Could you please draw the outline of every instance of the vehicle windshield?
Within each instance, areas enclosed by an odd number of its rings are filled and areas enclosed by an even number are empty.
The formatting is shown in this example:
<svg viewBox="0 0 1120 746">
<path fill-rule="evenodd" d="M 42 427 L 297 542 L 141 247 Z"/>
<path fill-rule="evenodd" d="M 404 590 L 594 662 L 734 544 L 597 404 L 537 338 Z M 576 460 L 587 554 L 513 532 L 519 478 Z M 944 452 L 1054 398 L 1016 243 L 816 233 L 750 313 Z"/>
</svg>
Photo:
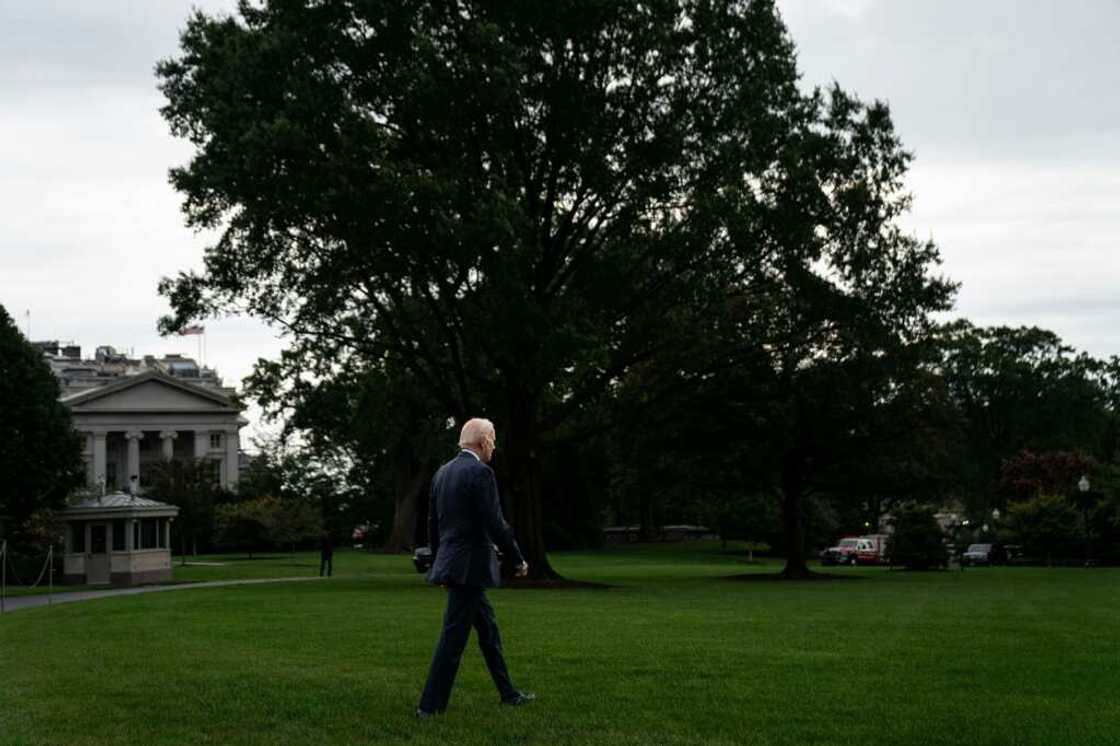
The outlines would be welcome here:
<svg viewBox="0 0 1120 746">
<path fill-rule="evenodd" d="M 839 546 L 844 547 L 856 547 L 859 543 L 859 539 L 841 539 Z"/>
<path fill-rule="evenodd" d="M 974 544 L 969 546 L 967 552 L 980 552 L 985 553 L 991 550 L 991 544 Z"/>
</svg>

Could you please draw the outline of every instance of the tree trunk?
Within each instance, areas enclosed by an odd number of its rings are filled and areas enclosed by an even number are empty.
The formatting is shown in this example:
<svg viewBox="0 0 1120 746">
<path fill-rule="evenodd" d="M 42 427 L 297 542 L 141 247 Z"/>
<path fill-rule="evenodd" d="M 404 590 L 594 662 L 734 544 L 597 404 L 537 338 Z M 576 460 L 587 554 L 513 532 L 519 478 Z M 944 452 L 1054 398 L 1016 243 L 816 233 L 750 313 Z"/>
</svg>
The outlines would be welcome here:
<svg viewBox="0 0 1120 746">
<path fill-rule="evenodd" d="M 781 575 L 791 579 L 809 578 L 812 574 L 807 566 L 805 559 L 805 535 L 803 519 L 803 461 L 797 453 L 791 453 L 786 456 L 783 462 L 781 507 L 784 537 L 786 546 L 786 564 Z"/>
<path fill-rule="evenodd" d="M 392 530 L 382 550 L 388 553 L 397 553 L 410 550 L 415 541 L 417 515 L 420 502 L 424 497 L 432 475 L 430 465 L 419 461 L 410 447 L 406 446 L 398 450 L 398 459 L 395 483 L 394 511 Z"/>
<path fill-rule="evenodd" d="M 499 432 L 499 444 L 509 444 L 504 449 L 505 484 L 498 483 L 504 489 L 503 510 L 508 511 L 506 519 L 513 527 L 520 549 L 529 567 L 528 580 L 560 579 L 559 575 L 550 565 L 546 551 L 543 533 L 543 499 L 537 437 L 538 424 L 536 402 L 531 396 L 522 393 L 511 396 L 509 432 L 505 437 Z"/>
<path fill-rule="evenodd" d="M 649 490 L 643 487 L 639 495 L 640 512 L 639 541 L 644 542 L 652 542 L 657 539 L 656 528 L 654 520 L 653 501 L 652 496 Z"/>
</svg>

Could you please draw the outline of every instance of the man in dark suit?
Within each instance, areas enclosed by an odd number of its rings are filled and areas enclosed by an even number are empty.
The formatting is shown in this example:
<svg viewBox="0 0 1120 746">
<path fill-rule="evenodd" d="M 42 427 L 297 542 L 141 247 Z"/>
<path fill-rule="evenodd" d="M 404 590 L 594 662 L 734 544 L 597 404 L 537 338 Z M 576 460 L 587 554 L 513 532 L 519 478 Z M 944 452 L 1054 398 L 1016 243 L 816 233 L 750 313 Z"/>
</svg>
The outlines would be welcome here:
<svg viewBox="0 0 1120 746">
<path fill-rule="evenodd" d="M 472 627 L 476 629 L 481 651 L 504 704 L 521 705 L 536 699 L 533 694 L 518 691 L 511 682 L 503 656 L 499 631 L 493 609 L 485 595 L 484 588 L 497 586 L 500 579 L 495 542 L 514 565 L 518 576 L 526 576 L 528 569 L 510 527 L 503 518 L 494 472 L 488 465 L 496 445 L 496 434 L 492 423 L 484 419 L 472 419 L 464 425 L 460 438 L 460 453 L 437 471 L 432 483 L 429 514 L 429 538 L 433 562 L 427 578 L 429 583 L 442 586 L 449 592 L 441 636 L 435 650 L 428 677 L 416 714 L 423 719 L 446 710 L 460 661 Z"/>
<path fill-rule="evenodd" d="M 324 531 L 321 536 L 320 546 L 321 550 L 320 577 L 323 577 L 325 572 L 326 577 L 331 577 L 333 566 L 333 554 L 334 544 L 332 534 L 328 531 Z"/>
</svg>

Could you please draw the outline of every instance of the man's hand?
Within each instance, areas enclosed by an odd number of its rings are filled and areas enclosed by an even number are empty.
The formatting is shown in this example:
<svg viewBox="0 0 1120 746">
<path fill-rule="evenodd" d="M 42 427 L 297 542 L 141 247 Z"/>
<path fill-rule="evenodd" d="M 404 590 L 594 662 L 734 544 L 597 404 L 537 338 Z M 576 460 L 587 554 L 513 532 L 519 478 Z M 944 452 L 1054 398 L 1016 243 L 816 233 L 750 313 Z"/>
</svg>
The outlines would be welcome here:
<svg viewBox="0 0 1120 746">
<path fill-rule="evenodd" d="M 515 573 L 515 577 L 525 577 L 528 573 L 529 567 L 528 563 L 523 561 L 521 565 L 517 569 Z"/>
</svg>

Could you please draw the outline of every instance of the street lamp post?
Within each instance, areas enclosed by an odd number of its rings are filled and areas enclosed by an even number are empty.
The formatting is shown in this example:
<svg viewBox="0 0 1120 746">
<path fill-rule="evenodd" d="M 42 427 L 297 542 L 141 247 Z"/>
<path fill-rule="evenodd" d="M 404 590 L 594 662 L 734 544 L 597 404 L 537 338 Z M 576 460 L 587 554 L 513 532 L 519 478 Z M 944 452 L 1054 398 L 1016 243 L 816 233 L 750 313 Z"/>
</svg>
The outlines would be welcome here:
<svg viewBox="0 0 1120 746">
<path fill-rule="evenodd" d="M 960 570 L 963 572 L 965 568 L 965 553 L 971 541 L 971 537 L 970 520 L 966 518 L 959 524 L 962 530 L 958 535 L 960 539 L 964 539 L 964 543 L 959 545 L 959 562 Z"/>
<path fill-rule="evenodd" d="M 1002 563 L 1006 564 L 1008 560 L 1006 551 L 999 539 L 998 528 L 998 523 L 1001 513 L 998 508 L 994 508 L 991 513 L 992 522 L 991 523 L 991 530 L 993 541 L 993 551 Z M 998 553 L 996 551 L 998 545 Z"/>
<path fill-rule="evenodd" d="M 1091 567 L 1091 534 L 1089 522 L 1089 509 L 1091 500 L 1090 489 L 1090 481 L 1086 475 L 1082 475 L 1077 484 L 1080 495 L 1080 507 L 1082 508 L 1085 534 L 1085 567 Z"/>
</svg>

